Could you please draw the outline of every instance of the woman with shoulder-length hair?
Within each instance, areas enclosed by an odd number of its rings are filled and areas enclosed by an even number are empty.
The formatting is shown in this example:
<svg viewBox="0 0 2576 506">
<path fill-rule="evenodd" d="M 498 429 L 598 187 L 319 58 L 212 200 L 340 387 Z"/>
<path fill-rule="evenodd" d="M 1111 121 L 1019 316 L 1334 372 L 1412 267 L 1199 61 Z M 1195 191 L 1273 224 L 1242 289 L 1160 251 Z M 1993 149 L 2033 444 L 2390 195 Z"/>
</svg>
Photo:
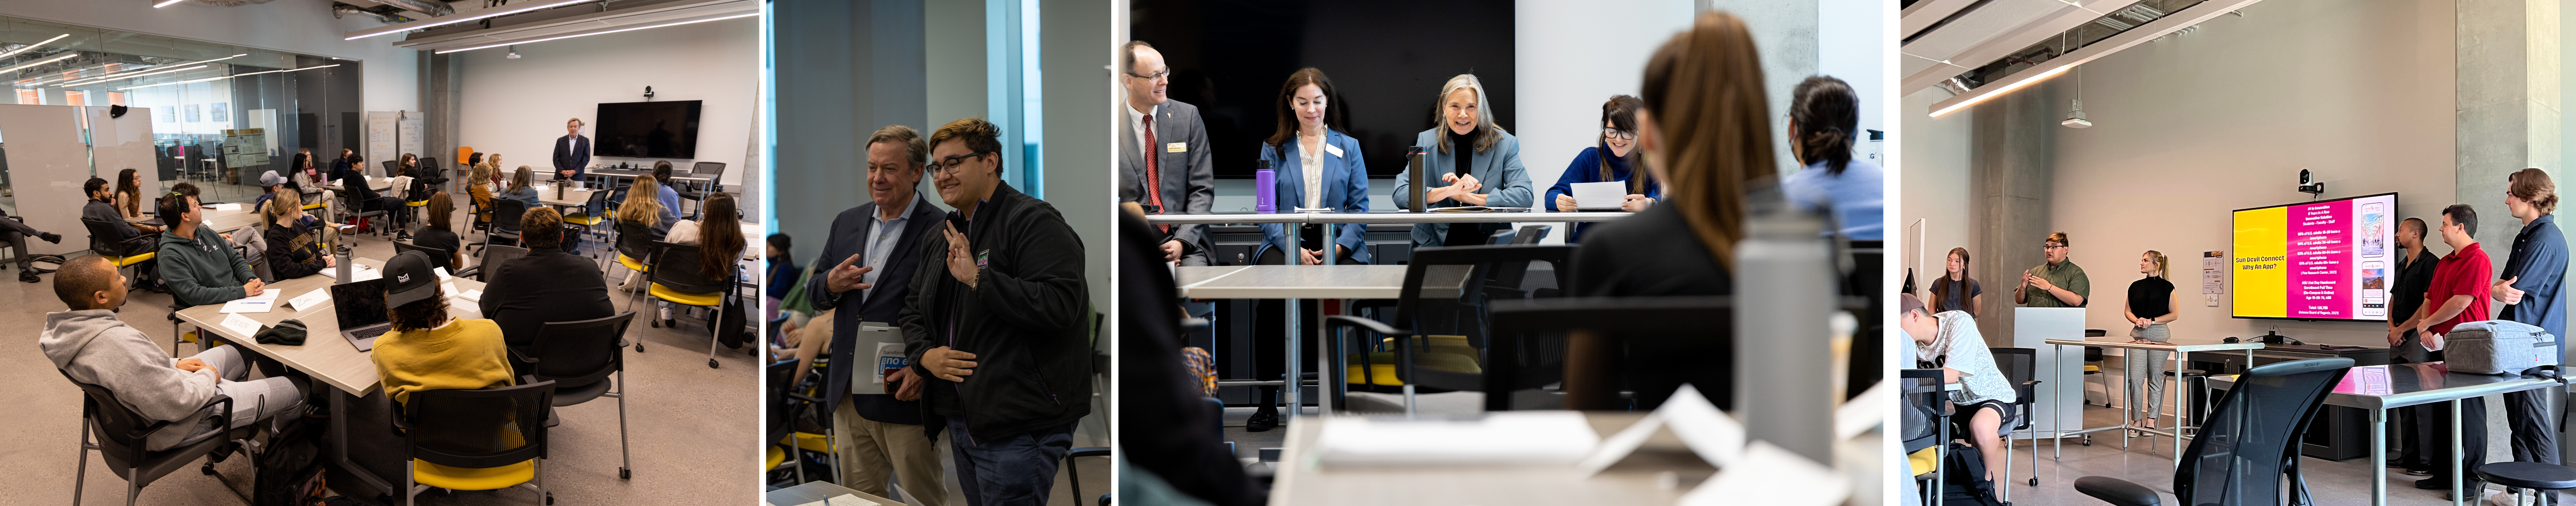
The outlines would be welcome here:
<svg viewBox="0 0 2576 506">
<path fill-rule="evenodd" d="M 1645 70 L 1637 116 L 1637 142 L 1652 178 L 1663 184 L 1664 200 L 1633 216 L 1593 227 L 1573 256 L 1573 296 L 1657 296 L 1732 295 L 1734 247 L 1745 235 L 1747 188 L 1775 171 L 1762 67 L 1751 35 L 1741 18 L 1720 11 L 1700 15 L 1691 29 L 1673 37 L 1652 55 Z M 1600 409 L 1617 400 L 1619 375 L 1636 393 L 1636 409 L 1653 409 L 1683 384 L 1691 384 L 1722 408 L 1733 407 L 1733 349 L 1725 344 L 1683 341 L 1629 343 L 1624 349 L 1608 346 L 1605 338 L 1590 336 L 1569 341 L 1569 354 L 1617 357 L 1617 370 L 1596 370 L 1569 361 L 1566 381 L 1567 409 Z"/>
<path fill-rule="evenodd" d="M 1347 112 L 1331 82 L 1318 68 L 1303 68 L 1291 74 L 1283 86 L 1273 111 L 1277 118 L 1275 132 L 1265 140 L 1259 157 L 1278 170 L 1274 189 L 1281 203 L 1303 209 L 1329 209 L 1341 213 L 1367 213 L 1369 201 L 1366 169 L 1359 142 L 1345 133 Z M 1328 239 L 1322 238 L 1319 225 L 1299 226 L 1301 251 L 1286 252 L 1288 228 L 1281 224 L 1262 224 L 1264 239 L 1253 255 L 1264 263 L 1322 264 Z M 1372 259 L 1365 247 L 1365 226 L 1344 226 L 1329 242 L 1340 263 L 1367 263 Z M 1270 261 L 1272 253 L 1281 255 L 1280 261 Z"/>
<path fill-rule="evenodd" d="M 1882 240 L 1883 174 L 1880 167 L 1870 161 L 1853 159 L 1854 143 L 1861 138 L 1857 132 L 1858 98 L 1847 82 L 1829 76 L 1812 76 L 1794 88 L 1791 105 L 1789 131 L 1792 151 L 1803 168 L 1783 180 L 1782 187 L 1787 197 L 1803 206 L 1829 210 L 1842 234 L 1853 240 Z"/>
<path fill-rule="evenodd" d="M 1439 125 L 1417 135 L 1416 145 L 1428 148 L 1423 163 L 1425 208 L 1462 206 L 1531 207 L 1534 194 L 1519 154 L 1518 139 L 1496 125 L 1488 94 L 1473 74 L 1461 74 L 1446 80 L 1438 96 L 1436 109 Z M 1509 226 L 1497 223 L 1421 223 L 1412 227 L 1412 243 L 1414 247 L 1484 245 L 1489 233 Z M 1411 208 L 1410 174 L 1399 174 L 1393 193 L 1394 207 Z"/>
<path fill-rule="evenodd" d="M 2141 254 L 2138 271 L 2146 276 L 2128 286 L 2127 302 L 2122 309 L 2124 318 L 2131 326 L 2132 343 L 2159 344 L 2169 342 L 2170 332 L 2166 325 L 2178 319 L 2178 295 L 2168 277 L 2169 258 L 2158 251 L 2150 250 Z M 2127 395 L 2134 400 L 2130 406 L 2134 426 L 2150 429 L 2156 428 L 2164 394 L 2163 372 L 2167 369 L 2169 352 L 2146 350 L 2129 350 L 2126 354 Z"/>
<path fill-rule="evenodd" d="M 1928 301 L 1933 314 L 1952 311 L 1963 311 L 1975 318 L 1980 313 L 1982 290 L 1980 285 L 1970 274 L 1971 256 L 1969 251 L 1963 247 L 1954 247 L 1946 256 L 1944 274 L 1931 283 Z"/>
<path fill-rule="evenodd" d="M 1660 185 L 1635 167 L 1643 156 L 1635 145 L 1637 126 L 1636 113 L 1643 103 L 1633 95 L 1615 95 L 1603 104 L 1601 118 L 1602 128 L 1595 147 L 1589 147 L 1579 153 L 1540 201 L 1558 212 L 1578 212 L 1571 185 L 1578 183 L 1625 182 L 1627 191 L 1619 209 L 1626 212 L 1641 211 L 1662 195 Z M 1593 222 L 1577 223 L 1567 237 L 1567 243 L 1576 243 Z"/>
</svg>

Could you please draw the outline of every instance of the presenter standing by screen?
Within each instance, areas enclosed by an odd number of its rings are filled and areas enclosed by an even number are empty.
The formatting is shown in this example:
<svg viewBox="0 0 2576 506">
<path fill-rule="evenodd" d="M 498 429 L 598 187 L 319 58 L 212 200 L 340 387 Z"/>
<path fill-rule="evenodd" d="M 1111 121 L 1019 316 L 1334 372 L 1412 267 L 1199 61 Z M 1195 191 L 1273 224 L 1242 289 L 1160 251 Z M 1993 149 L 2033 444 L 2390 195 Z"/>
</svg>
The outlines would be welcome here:
<svg viewBox="0 0 2576 506">
<path fill-rule="evenodd" d="M 2468 204 L 2454 204 L 2442 210 L 2443 220 L 2438 233 L 2454 252 L 2441 258 L 2425 294 L 2425 300 L 2414 316 L 2390 331 L 2390 340 L 2420 339 L 2427 349 L 2438 351 L 2444 348 L 2443 336 L 2459 323 L 2485 320 L 2489 312 L 2491 262 L 2472 235 L 2477 223 L 2476 211 Z M 2417 489 L 2446 490 L 2450 485 L 2448 458 L 2460 459 L 2463 470 L 2473 470 L 2484 461 L 2486 426 L 2483 398 L 2471 397 L 2459 401 L 2460 427 L 2463 455 L 2452 456 L 2448 445 L 2427 443 L 2431 476 L 2415 483 Z M 2437 404 L 2416 407 L 2416 420 L 2421 420 L 2426 442 L 2441 441 L 2430 436 L 2450 433 L 2448 407 Z M 2478 479 L 2464 476 L 2464 482 L 2475 491 Z"/>
<path fill-rule="evenodd" d="M 2497 318 L 2541 327 L 2558 339 L 2565 339 L 2566 304 L 2561 295 L 2568 263 L 2568 241 L 2555 224 L 2553 212 L 2558 201 L 2552 178 L 2539 168 L 2528 168 L 2509 174 L 2505 202 L 2511 215 L 2523 224 L 2513 243 L 2509 257 L 2490 289 L 2490 300 L 2504 305 Z M 2557 436 L 2547 410 L 2546 389 L 2504 393 L 2505 411 L 2513 435 L 2511 445 L 2516 460 L 2552 464 L 2560 463 Z M 2546 493 L 2554 505 L 2557 494 L 2553 491 Z"/>
<path fill-rule="evenodd" d="M 2160 252 L 2151 250 L 2142 254 L 2138 270 L 2147 276 L 2131 284 L 2128 289 L 2128 302 L 2123 308 L 2124 319 L 2133 326 L 2131 333 L 2133 343 L 2167 343 L 2171 339 L 2167 324 L 2179 318 L 2173 308 L 2178 306 L 2174 286 L 2168 279 L 2168 257 Z M 2134 418 L 2137 427 L 2155 429 L 2164 394 L 2164 383 L 2159 379 L 2165 370 L 2169 351 L 2133 350 L 2126 353 L 2127 389 L 2131 410 L 2139 415 Z"/>
<path fill-rule="evenodd" d="M 2392 330 L 2402 329 L 2424 304 L 2425 295 L 2434 275 L 2437 260 L 2425 247 L 2424 241 L 2430 228 L 2421 218 L 2410 218 L 2402 220 L 2394 237 L 2400 248 L 2393 288 L 2389 299 L 2392 318 L 2388 322 Z M 2402 468 L 2408 475 L 2423 476 L 2430 474 L 2430 462 L 2421 445 L 2425 438 L 2420 432 L 2415 410 L 2398 410 L 2391 431 L 2399 440 L 2395 446 L 2400 452 L 2400 456 L 2390 460 L 2389 467 Z M 2390 359 L 2392 363 L 2412 363 L 2429 361 L 2429 351 L 2411 335 L 2392 333 Z"/>
<path fill-rule="evenodd" d="M 556 180 L 581 182 L 590 161 L 592 148 L 590 139 L 579 134 L 584 123 L 576 117 L 566 122 L 567 135 L 556 139 L 553 155 L 553 163 L 556 170 Z"/>
<path fill-rule="evenodd" d="M 2027 307 L 2056 308 L 2080 308 L 2086 306 L 2089 296 L 2089 279 L 2082 269 L 2069 259 L 2070 244 L 2066 232 L 2054 232 L 2042 243 L 2047 263 L 2027 270 L 2014 292 L 2015 302 Z"/>
</svg>

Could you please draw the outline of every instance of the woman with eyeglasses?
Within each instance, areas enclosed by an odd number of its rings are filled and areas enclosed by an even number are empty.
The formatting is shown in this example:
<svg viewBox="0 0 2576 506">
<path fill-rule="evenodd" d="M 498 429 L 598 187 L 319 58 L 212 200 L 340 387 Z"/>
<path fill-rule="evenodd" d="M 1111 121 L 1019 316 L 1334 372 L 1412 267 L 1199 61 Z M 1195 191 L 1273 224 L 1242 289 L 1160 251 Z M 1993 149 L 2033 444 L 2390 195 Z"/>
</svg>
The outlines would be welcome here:
<svg viewBox="0 0 2576 506">
<path fill-rule="evenodd" d="M 1635 147 L 1637 125 L 1636 112 L 1643 104 L 1638 98 L 1627 95 L 1615 95 L 1602 105 L 1601 131 L 1597 146 L 1587 148 L 1579 153 L 1541 200 L 1555 212 L 1573 212 L 1578 210 L 1572 186 L 1577 183 L 1624 182 L 1627 191 L 1618 209 L 1627 212 L 1641 212 L 1661 196 L 1661 187 L 1652 177 L 1639 170 L 1636 162 L 1644 156 Z M 1586 222 L 1575 225 L 1567 239 L 1568 244 L 1577 242 L 1581 236 L 1593 223 Z"/>
<path fill-rule="evenodd" d="M 1880 167 L 1870 162 L 1853 158 L 1854 143 L 1860 139 L 1857 129 L 1857 98 L 1851 87 L 1839 78 L 1813 75 L 1793 89 L 1789 130 L 1792 152 L 1804 167 L 1782 181 L 1782 189 L 1791 200 L 1809 208 L 1829 210 L 1842 234 L 1852 240 L 1882 240 L 1883 175 Z"/>
</svg>

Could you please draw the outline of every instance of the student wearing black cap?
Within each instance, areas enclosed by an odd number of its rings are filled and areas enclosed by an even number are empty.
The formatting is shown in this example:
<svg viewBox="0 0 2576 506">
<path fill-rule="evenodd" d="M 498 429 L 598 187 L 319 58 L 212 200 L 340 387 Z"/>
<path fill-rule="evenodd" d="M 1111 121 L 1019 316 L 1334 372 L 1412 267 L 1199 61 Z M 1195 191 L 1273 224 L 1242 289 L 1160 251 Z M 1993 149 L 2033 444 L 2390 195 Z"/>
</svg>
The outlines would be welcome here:
<svg viewBox="0 0 2576 506">
<path fill-rule="evenodd" d="M 387 291 L 386 301 L 393 329 L 376 340 L 372 355 L 387 395 L 397 403 L 406 402 L 410 392 L 435 389 L 477 389 L 514 384 L 500 327 L 490 319 L 460 319 L 452 317 L 431 258 L 419 252 L 406 252 L 385 263 L 384 281 Z"/>
</svg>

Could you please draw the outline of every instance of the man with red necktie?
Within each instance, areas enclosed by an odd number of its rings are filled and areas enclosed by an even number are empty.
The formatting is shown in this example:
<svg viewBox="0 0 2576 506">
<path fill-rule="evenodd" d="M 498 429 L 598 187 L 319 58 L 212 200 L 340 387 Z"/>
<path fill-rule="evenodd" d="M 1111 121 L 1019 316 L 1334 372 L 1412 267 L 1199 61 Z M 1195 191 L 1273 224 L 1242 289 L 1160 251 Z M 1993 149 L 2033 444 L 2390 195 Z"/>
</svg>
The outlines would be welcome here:
<svg viewBox="0 0 2576 506">
<path fill-rule="evenodd" d="M 1122 83 L 1127 93 L 1125 131 L 1121 139 L 1121 200 L 1143 204 L 1150 214 L 1208 214 L 1214 198 L 1212 160 L 1205 129 L 1195 106 L 1166 97 L 1170 70 L 1159 51 L 1143 41 L 1130 41 L 1121 49 Z M 1156 225 L 1156 230 L 1170 235 L 1157 243 L 1166 260 L 1184 266 L 1209 266 L 1209 245 L 1202 224 Z"/>
</svg>

